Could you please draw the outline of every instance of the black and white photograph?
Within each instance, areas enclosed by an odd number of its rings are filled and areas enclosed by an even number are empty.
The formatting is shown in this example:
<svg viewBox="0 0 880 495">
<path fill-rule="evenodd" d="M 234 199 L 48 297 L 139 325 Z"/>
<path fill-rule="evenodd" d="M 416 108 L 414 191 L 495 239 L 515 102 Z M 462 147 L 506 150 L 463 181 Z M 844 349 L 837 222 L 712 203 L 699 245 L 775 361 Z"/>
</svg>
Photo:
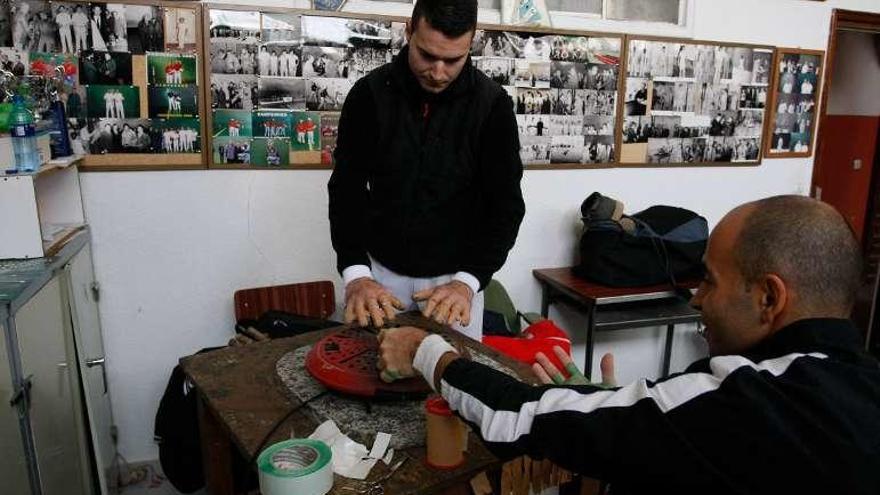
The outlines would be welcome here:
<svg viewBox="0 0 880 495">
<path fill-rule="evenodd" d="M 584 118 L 579 116 L 563 115 L 550 115 L 549 120 L 550 124 L 549 129 L 551 136 L 567 136 L 584 135 Z"/>
<path fill-rule="evenodd" d="M 514 33 L 503 31 L 477 29 L 473 38 L 470 52 L 472 56 L 518 58 L 522 53 L 521 45 L 524 41 Z"/>
<path fill-rule="evenodd" d="M 610 136 L 614 134 L 614 118 L 610 116 L 605 116 L 589 115 L 582 118 L 583 126 L 582 134 L 586 136 Z"/>
<path fill-rule="evenodd" d="M 257 70 L 259 75 L 274 77 L 299 77 L 303 75 L 302 70 L 300 47 L 292 44 L 274 44 L 272 45 L 260 45 L 257 54 Z"/>
<path fill-rule="evenodd" d="M 645 40 L 631 40 L 628 45 L 627 75 L 632 78 L 646 78 L 652 76 L 650 69 L 651 67 L 651 60 L 648 51 L 648 46 L 652 43 Z"/>
<path fill-rule="evenodd" d="M 564 89 L 553 90 L 555 95 L 553 109 L 553 113 L 557 115 L 575 115 L 576 98 L 575 97 L 578 90 Z"/>
<path fill-rule="evenodd" d="M 709 83 L 704 83 L 698 89 L 698 100 L 700 104 L 697 112 L 703 115 L 713 115 L 718 111 L 727 111 L 737 109 L 740 99 L 740 90 L 739 86 L 723 84 L 717 85 Z"/>
<path fill-rule="evenodd" d="M 121 4 L 99 4 L 93 3 L 88 5 L 90 10 L 90 26 L 89 37 L 91 50 L 117 52 L 129 52 L 127 36 L 127 23 L 125 13 L 125 6 Z"/>
<path fill-rule="evenodd" d="M 681 118 L 676 116 L 659 116 L 643 117 L 630 117 L 625 119 L 623 127 L 623 141 L 625 144 L 642 143 L 646 143 L 649 139 L 660 138 L 668 138 L 675 137 L 675 130 L 681 127 Z"/>
<path fill-rule="evenodd" d="M 580 89 L 585 89 L 584 85 L 587 67 L 584 63 L 574 62 L 563 62 L 553 61 L 551 64 L 551 74 L 550 87 L 555 88 Z"/>
<path fill-rule="evenodd" d="M 763 129 L 763 110 L 738 110 L 735 123 L 734 136 L 739 137 L 758 137 L 762 135 Z"/>
<path fill-rule="evenodd" d="M 149 100 L 148 98 L 149 118 L 198 117 L 198 102 L 197 98 L 198 90 L 198 86 L 183 86 L 161 87 L 152 86 L 148 88 Z"/>
<path fill-rule="evenodd" d="M 753 48 L 734 47 L 732 50 L 732 61 L 733 65 L 732 80 L 733 84 L 750 84 L 753 78 L 752 70 L 753 68 Z"/>
<path fill-rule="evenodd" d="M 84 155 L 89 153 L 90 144 L 89 141 L 91 135 L 88 126 L 88 121 L 84 118 L 68 118 L 68 134 L 70 141 L 73 154 L 78 155 Z"/>
<path fill-rule="evenodd" d="M 647 158 L 648 163 L 669 164 L 682 162 L 681 149 L 682 151 L 682 139 L 678 138 L 650 138 L 648 142 Z"/>
<path fill-rule="evenodd" d="M 336 78 L 344 77 L 340 72 L 339 64 L 345 57 L 345 49 L 336 47 L 303 46 L 302 49 L 302 77 Z"/>
<path fill-rule="evenodd" d="M 132 57 L 130 53 L 122 53 L 91 51 L 85 51 L 80 54 L 80 84 L 89 85 L 93 84 L 114 85 L 132 85 Z"/>
<path fill-rule="evenodd" d="M 625 103 L 624 116 L 637 116 L 646 115 L 648 100 L 648 79 L 640 78 L 627 78 L 625 92 Z"/>
<path fill-rule="evenodd" d="M 584 136 L 553 136 L 551 139 L 551 163 L 581 163 L 584 158 L 584 146 L 585 140 Z"/>
<path fill-rule="evenodd" d="M 499 57 L 473 57 L 474 66 L 492 80 L 500 85 L 505 86 L 513 84 L 514 68 L 514 59 Z"/>
<path fill-rule="evenodd" d="M 306 79 L 306 109 L 313 111 L 341 111 L 346 97 L 353 84 L 352 80 L 340 78 L 313 78 L 311 79 Z"/>
<path fill-rule="evenodd" d="M 302 27 L 300 14 L 268 13 L 262 13 L 262 22 L 261 43 L 266 44 L 273 44 L 278 43 L 292 45 L 299 45 L 302 41 Z"/>
<path fill-rule="evenodd" d="M 756 49 L 753 52 L 752 78 L 751 83 L 758 85 L 765 85 L 769 84 L 770 79 L 773 69 L 772 64 L 773 56 L 773 52 L 769 50 L 764 50 Z"/>
<path fill-rule="evenodd" d="M 592 136 L 588 135 L 585 138 L 583 157 L 581 163 L 590 163 L 594 164 L 601 163 L 611 163 L 614 159 L 614 136 L 602 135 Z"/>
<path fill-rule="evenodd" d="M 607 90 L 617 90 L 617 67 L 612 65 L 602 64 L 587 64 L 581 87 L 584 89 Z"/>
<path fill-rule="evenodd" d="M 340 77 L 346 77 L 353 80 L 357 80 L 365 76 L 372 71 L 392 61 L 391 50 L 382 48 L 370 48 L 351 48 L 345 49 L 345 56 L 339 63 L 340 66 L 338 70 Z"/>
<path fill-rule="evenodd" d="M 733 47 L 725 46 L 716 46 L 714 49 L 714 58 L 715 62 L 714 69 L 714 73 L 712 81 L 716 85 L 722 82 L 729 82 L 733 79 L 734 65 Z"/>
<path fill-rule="evenodd" d="M 302 110 L 306 109 L 306 80 L 302 79 L 271 77 L 260 77 L 258 81 L 259 87 L 258 99 L 259 103 L 259 108 Z"/>
<path fill-rule="evenodd" d="M 753 137 L 739 138 L 735 139 L 733 145 L 732 162 L 746 162 L 758 160 L 761 140 L 759 136 Z"/>
<path fill-rule="evenodd" d="M 209 36 L 212 43 L 216 41 L 235 42 L 254 44 L 260 42 L 261 30 L 261 19 L 259 11 L 230 10 L 210 9 L 209 14 L 210 19 Z"/>
<path fill-rule="evenodd" d="M 127 4 L 125 8 L 125 15 L 127 31 L 128 49 L 133 54 L 143 54 L 147 52 L 159 52 L 164 50 L 164 35 L 163 22 L 160 8 L 155 6 Z"/>
<path fill-rule="evenodd" d="M 119 153 L 149 153 L 153 151 L 154 138 L 151 131 L 151 121 L 147 119 L 112 119 L 102 118 L 100 119 L 91 119 L 88 123 L 88 152 L 92 154 Z"/>
<path fill-rule="evenodd" d="M 582 108 L 582 115 L 610 115 L 612 116 L 616 114 L 616 98 L 617 92 L 610 90 L 601 91 L 597 90 L 575 90 L 575 105 L 574 114 L 579 115 Z M 580 94 L 583 94 L 583 103 L 582 107 L 577 104 Z"/>
<path fill-rule="evenodd" d="M 574 62 L 585 63 L 590 62 L 590 48 L 588 38 L 583 36 L 568 36 L 556 35 L 551 37 L 551 43 L 550 58 L 555 61 Z"/>
<path fill-rule="evenodd" d="M 25 51 L 32 51 L 51 52 L 56 50 L 56 27 L 53 13 L 48 2 L 37 0 L 19 0 L 11 4 L 12 25 L 11 23 L 12 47 Z"/>
<path fill-rule="evenodd" d="M 358 47 L 390 48 L 391 40 L 391 21 L 311 16 L 303 15 L 302 20 L 302 36 L 304 44 L 312 46 Z"/>
<path fill-rule="evenodd" d="M 555 98 L 555 90 L 549 89 L 517 89 L 516 106 L 516 114 L 549 114 L 553 113 L 553 105 Z"/>
<path fill-rule="evenodd" d="M 197 27 L 195 10 L 190 8 L 180 8 L 164 7 L 164 24 L 165 46 L 164 51 L 179 52 L 184 53 L 196 51 L 196 39 Z"/>
<path fill-rule="evenodd" d="M 212 109 L 229 109 L 252 110 L 258 107 L 258 84 L 256 76 L 248 75 L 224 75 L 212 74 L 211 81 Z"/>
<path fill-rule="evenodd" d="M 711 118 L 708 135 L 712 136 L 733 136 L 736 127 L 737 113 L 736 111 L 725 111 L 723 112 L 718 112 Z"/>
<path fill-rule="evenodd" d="M 515 59 L 515 75 L 514 86 L 526 88 L 550 88 L 551 70 L 551 62 L 537 62 L 520 59 Z"/>
<path fill-rule="evenodd" d="M 766 104 L 768 88 L 767 86 L 741 86 L 740 91 L 739 108 L 760 109 L 765 108 Z"/>
<path fill-rule="evenodd" d="M 552 135 L 550 131 L 550 122 L 552 115 L 538 114 L 525 114 L 523 115 L 516 115 L 516 118 L 518 126 L 518 134 L 521 136 L 537 136 L 539 137 Z"/>
<path fill-rule="evenodd" d="M 213 74 L 257 74 L 258 67 L 257 66 L 258 57 L 257 53 L 258 45 L 236 42 L 217 41 L 211 43 L 211 70 Z"/>
<path fill-rule="evenodd" d="M 521 160 L 524 165 L 545 165 L 551 163 L 551 142 L 552 138 L 548 136 L 538 136 L 530 135 L 530 136 L 520 136 L 520 156 Z"/>
<path fill-rule="evenodd" d="M 22 76 L 29 73 L 30 65 L 29 56 L 28 52 L 14 48 L 2 47 L 0 50 L 0 67 L 5 71 L 10 72 L 16 76 Z"/>
<path fill-rule="evenodd" d="M 0 47 L 13 47 L 13 41 L 12 30 L 13 22 L 13 13 L 11 0 L 0 0 Z"/>
<path fill-rule="evenodd" d="M 68 2 L 54 2 L 51 6 L 52 15 L 55 25 L 56 31 L 54 51 L 59 51 L 63 53 L 75 53 L 79 51 L 75 43 L 73 23 L 73 16 L 76 11 L 76 7 L 83 4 L 76 4 Z M 79 34 L 82 42 L 82 46 L 86 48 L 87 36 L 82 36 L 83 32 Z"/>
<path fill-rule="evenodd" d="M 402 22 L 391 22 L 391 43 L 390 47 L 393 55 L 396 55 L 403 47 L 406 43 L 406 24 Z"/>
</svg>

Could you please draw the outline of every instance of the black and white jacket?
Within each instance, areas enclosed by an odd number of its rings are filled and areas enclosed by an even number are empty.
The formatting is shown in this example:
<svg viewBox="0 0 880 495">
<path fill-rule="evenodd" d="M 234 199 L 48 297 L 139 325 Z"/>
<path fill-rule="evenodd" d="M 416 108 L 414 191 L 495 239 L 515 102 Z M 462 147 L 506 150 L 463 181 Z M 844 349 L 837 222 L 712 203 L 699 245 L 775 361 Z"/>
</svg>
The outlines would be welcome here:
<svg viewBox="0 0 880 495">
<path fill-rule="evenodd" d="M 845 319 L 812 319 L 795 322 L 743 355 L 718 356 L 697 361 L 684 372 L 656 382 L 641 380 L 621 388 L 607 390 L 589 386 L 529 386 L 465 358 L 452 361 L 443 373 L 440 386 L 443 397 L 482 436 L 487 446 L 503 459 L 523 454 L 548 459 L 573 471 L 612 482 L 616 493 L 791 494 L 880 494 L 880 364 L 864 352 L 858 331 Z M 437 360 L 445 351 L 431 337 L 419 348 L 415 365 L 425 376 L 431 376 Z"/>
</svg>

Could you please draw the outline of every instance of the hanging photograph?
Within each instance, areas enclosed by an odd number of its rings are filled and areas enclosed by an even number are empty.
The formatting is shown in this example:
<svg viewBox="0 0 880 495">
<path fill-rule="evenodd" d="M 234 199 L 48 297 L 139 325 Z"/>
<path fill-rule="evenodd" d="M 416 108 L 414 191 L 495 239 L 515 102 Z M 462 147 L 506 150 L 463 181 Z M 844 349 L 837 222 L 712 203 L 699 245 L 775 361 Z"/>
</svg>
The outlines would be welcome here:
<svg viewBox="0 0 880 495">
<path fill-rule="evenodd" d="M 309 16 L 302 16 L 302 36 L 304 44 L 314 46 L 357 47 L 390 48 L 391 40 L 391 21 L 329 17 Z"/>
<path fill-rule="evenodd" d="M 519 33 L 519 36 L 522 40 L 522 51 L 519 55 L 523 58 L 530 60 L 545 61 L 551 61 L 552 43 L 556 36 L 550 35 L 542 35 L 535 33 Z"/>
<path fill-rule="evenodd" d="M 101 4 L 93 3 L 88 5 L 90 10 L 90 28 L 89 33 L 91 50 L 117 52 L 129 52 L 127 36 L 127 21 L 125 15 L 125 6 L 121 4 Z"/>
<path fill-rule="evenodd" d="M 344 5 L 346 0 L 312 0 L 312 6 L 315 10 L 328 11 L 337 11 L 341 10 Z"/>
<path fill-rule="evenodd" d="M 499 57 L 474 57 L 473 62 L 474 66 L 492 80 L 500 85 L 504 86 L 513 84 L 516 73 L 514 67 L 514 59 Z"/>
<path fill-rule="evenodd" d="M 390 45 L 393 55 L 396 55 L 403 47 L 406 43 L 406 24 L 402 22 L 391 22 L 391 43 Z"/>
<path fill-rule="evenodd" d="M 341 48 L 331 47 L 304 46 L 301 53 L 303 62 L 302 75 L 304 77 L 338 78 L 342 76 L 339 70 L 339 64 L 345 57 L 345 49 Z"/>
<path fill-rule="evenodd" d="M 80 53 L 80 84 L 89 85 L 93 84 L 114 85 L 132 85 L 132 59 L 130 53 L 121 53 L 90 51 Z"/>
<path fill-rule="evenodd" d="M 12 0 L 0 0 L 0 47 L 13 47 L 13 41 L 12 30 L 13 22 L 13 17 Z"/>
<path fill-rule="evenodd" d="M 300 52 L 301 48 L 299 46 L 287 44 L 275 44 L 271 45 L 260 45 L 257 57 L 258 69 L 258 74 L 263 76 L 278 77 L 297 77 L 302 76 L 302 72 Z"/>
<path fill-rule="evenodd" d="M 291 113 L 287 111 L 260 110 L 253 113 L 253 136 L 260 138 L 291 138 Z"/>
<path fill-rule="evenodd" d="M 257 49 L 258 45 L 233 41 L 229 42 L 223 41 L 216 41 L 211 43 L 211 72 L 214 74 L 257 74 Z"/>
<path fill-rule="evenodd" d="M 166 53 L 148 53 L 146 57 L 148 82 L 149 85 L 193 85 L 197 84 L 197 71 L 196 56 L 188 54 Z"/>
<path fill-rule="evenodd" d="M 214 137 L 253 137 L 252 112 L 239 110 L 214 110 L 212 120 Z"/>
<path fill-rule="evenodd" d="M 140 117 L 139 88 L 134 86 L 89 85 L 86 89 L 87 99 L 87 117 L 92 118 L 124 119 Z"/>
<path fill-rule="evenodd" d="M 212 74 L 210 91 L 212 99 L 211 106 L 215 109 L 229 109 L 252 110 L 258 106 L 258 97 L 259 95 L 257 77 L 252 75 L 224 75 Z M 304 90 L 303 88 L 302 105 L 303 109 L 305 105 L 304 96 Z"/>
<path fill-rule="evenodd" d="M 65 88 L 69 90 L 77 86 L 79 79 L 78 63 L 75 54 L 56 54 L 33 52 L 29 54 L 29 73 L 46 77 L 56 77 L 60 75 Z"/>
<path fill-rule="evenodd" d="M 320 150 L 321 144 L 320 138 L 321 134 L 320 124 L 321 120 L 321 114 L 316 112 L 293 112 L 291 118 L 294 136 L 291 140 L 291 151 L 316 151 Z"/>
<path fill-rule="evenodd" d="M 88 153 L 93 154 L 120 153 L 149 153 L 153 151 L 153 137 L 151 133 L 151 122 L 147 119 L 114 119 L 100 118 L 90 120 L 88 124 L 87 147 Z M 81 128 L 79 135 L 83 133 Z"/>
<path fill-rule="evenodd" d="M 339 77 L 348 78 L 354 81 L 363 77 L 372 71 L 392 61 L 391 50 L 387 49 L 371 48 L 351 48 L 345 49 L 344 58 L 338 62 L 338 70 Z"/>
<path fill-rule="evenodd" d="M 160 52 L 164 50 L 164 34 L 162 17 L 160 8 L 155 6 L 126 4 L 125 9 L 125 14 L 129 51 L 133 54 L 143 54 L 147 52 Z"/>
<path fill-rule="evenodd" d="M 76 85 L 70 90 L 61 93 L 61 100 L 65 108 L 65 113 L 68 118 L 86 119 L 86 86 Z"/>
<path fill-rule="evenodd" d="M 178 52 L 194 52 L 196 49 L 196 15 L 194 9 L 184 8 L 176 8 L 164 7 L 164 21 L 165 51 Z"/>
<path fill-rule="evenodd" d="M 260 108 L 271 108 L 280 109 L 303 110 L 306 108 L 306 80 L 302 79 L 273 77 L 261 77 L 258 79 L 259 91 L 258 99 Z"/>
<path fill-rule="evenodd" d="M 251 162 L 251 148 L 252 138 L 224 137 L 213 138 L 211 154 L 212 152 L 213 163 L 223 165 L 249 165 Z"/>
<path fill-rule="evenodd" d="M 262 13 L 262 20 L 261 42 L 264 44 L 272 44 L 279 43 L 293 45 L 299 45 L 302 41 L 302 27 L 300 14 Z"/>
<path fill-rule="evenodd" d="M 209 13 L 210 20 L 209 36 L 212 43 L 216 41 L 248 43 L 255 44 L 260 41 L 261 21 L 260 12 L 256 11 L 232 10 L 225 10 L 211 9 Z"/>
<path fill-rule="evenodd" d="M 550 136 L 532 135 L 520 136 L 520 157 L 523 164 L 540 165 L 551 164 L 551 142 L 552 138 Z"/>
<path fill-rule="evenodd" d="M 767 104 L 770 123 L 767 140 L 764 151 L 768 157 L 806 157 L 813 153 L 813 140 L 816 120 L 815 109 L 818 100 L 824 53 L 819 51 L 779 48 L 777 52 L 777 61 L 772 104 Z"/>
<path fill-rule="evenodd" d="M 201 151 L 200 135 L 200 123 L 198 118 L 172 118 L 168 119 L 153 119 L 153 127 L 160 137 L 160 143 L 159 151 L 163 153 L 197 153 Z"/>
<path fill-rule="evenodd" d="M 772 61 L 772 52 L 765 47 L 722 45 L 708 42 L 629 39 L 627 49 L 628 56 L 624 94 L 624 122 L 622 126 L 620 164 L 643 163 L 666 165 L 721 163 L 758 163 L 765 120 L 765 108 L 767 99 L 766 69 Z"/>
<path fill-rule="evenodd" d="M 352 80 L 341 78 L 312 78 L 306 80 L 306 109 L 314 111 L 341 111 L 345 100 L 353 84 Z"/>
<path fill-rule="evenodd" d="M 261 166 L 278 167 L 290 165 L 290 139 L 268 139 L 260 138 L 252 140 L 251 151 L 252 158 L 251 165 Z"/>
<path fill-rule="evenodd" d="M 338 136 L 339 113 L 332 113 L 326 112 L 321 114 L 320 120 L 321 148 L 321 163 L 324 165 L 333 165 L 333 154 L 335 150 Z"/>
<path fill-rule="evenodd" d="M 514 33 L 496 30 L 487 30 L 477 29 L 475 33 L 472 41 L 470 53 L 472 56 L 516 58 L 521 56 L 524 40 Z"/>
<path fill-rule="evenodd" d="M 0 67 L 5 71 L 10 72 L 16 76 L 21 76 L 29 73 L 29 56 L 28 52 L 13 48 L 3 47 L 0 50 Z"/>
<path fill-rule="evenodd" d="M 55 23 L 55 46 L 54 51 L 59 51 L 65 53 L 75 53 L 82 49 L 87 49 L 87 30 L 88 20 L 82 8 L 82 4 L 77 4 L 69 2 L 52 2 L 51 7 L 52 17 Z M 74 17 L 76 14 L 79 27 L 79 41 L 74 37 Z M 76 45 L 77 41 L 82 43 L 81 48 Z"/>
<path fill-rule="evenodd" d="M 150 86 L 148 93 L 148 97 L 149 118 L 156 118 L 193 117 L 198 117 L 198 109 L 197 98 L 198 88 L 195 86 L 180 86 L 164 87 Z"/>
<path fill-rule="evenodd" d="M 12 39 L 12 47 L 25 51 L 52 52 L 56 50 L 56 27 L 53 13 L 48 2 L 39 0 L 18 0 L 11 4 L 10 8 L 12 17 L 11 31 Z"/>
</svg>

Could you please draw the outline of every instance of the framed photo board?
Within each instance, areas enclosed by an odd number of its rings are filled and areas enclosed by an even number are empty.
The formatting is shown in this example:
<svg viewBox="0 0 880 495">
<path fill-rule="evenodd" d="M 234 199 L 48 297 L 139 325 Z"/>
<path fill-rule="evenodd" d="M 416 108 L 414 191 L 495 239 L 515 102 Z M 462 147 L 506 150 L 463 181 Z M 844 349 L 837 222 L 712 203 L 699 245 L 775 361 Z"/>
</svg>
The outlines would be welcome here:
<svg viewBox="0 0 880 495">
<path fill-rule="evenodd" d="M 768 112 L 769 123 L 764 151 L 766 158 L 787 158 L 811 156 L 814 150 L 817 109 L 820 99 L 821 78 L 824 61 L 824 52 L 819 51 L 784 48 L 777 48 L 774 68 L 773 89 Z"/>
<path fill-rule="evenodd" d="M 621 166 L 755 165 L 760 163 L 773 55 L 773 47 L 661 38 L 627 37 L 625 70 L 626 78 L 621 109 L 622 126 L 618 137 Z"/>
</svg>

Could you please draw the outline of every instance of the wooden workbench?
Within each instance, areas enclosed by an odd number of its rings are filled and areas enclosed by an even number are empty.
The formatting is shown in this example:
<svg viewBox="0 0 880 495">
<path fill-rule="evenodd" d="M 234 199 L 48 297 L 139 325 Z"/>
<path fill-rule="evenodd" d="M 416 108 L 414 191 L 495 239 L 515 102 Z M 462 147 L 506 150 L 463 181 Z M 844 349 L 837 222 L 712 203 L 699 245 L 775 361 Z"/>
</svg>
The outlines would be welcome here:
<svg viewBox="0 0 880 495">
<path fill-rule="evenodd" d="M 200 429 L 206 480 L 209 493 L 219 495 L 235 494 L 231 469 L 233 444 L 246 459 L 253 458 L 261 440 L 282 417 L 299 404 L 290 398 L 275 371 L 275 362 L 287 352 L 315 342 L 334 329 L 327 329 L 289 338 L 224 349 L 183 358 L 180 363 L 188 378 L 195 384 L 200 402 Z M 424 464 L 425 452 L 423 446 L 404 450 L 411 458 L 385 484 L 386 494 L 423 494 L 446 493 L 467 482 L 475 475 L 500 463 L 482 444 L 475 433 L 469 436 L 469 443 L 465 464 L 457 469 L 446 471 L 431 469 Z M 537 383 L 529 367 L 465 337 L 426 320 L 417 314 L 398 315 L 398 323 L 417 326 L 448 335 L 471 352 L 482 353 L 512 369 L 526 382 Z M 318 425 L 303 410 L 295 412 L 273 435 L 266 445 L 286 439 L 292 430 L 298 438 L 308 436 Z M 353 492 L 342 487 L 360 487 L 363 483 L 335 475 L 334 489 L 329 493 L 349 495 Z M 379 461 L 373 469 L 368 480 L 377 479 L 387 472 L 386 466 Z M 413 419 L 423 421 L 423 417 Z"/>
</svg>

